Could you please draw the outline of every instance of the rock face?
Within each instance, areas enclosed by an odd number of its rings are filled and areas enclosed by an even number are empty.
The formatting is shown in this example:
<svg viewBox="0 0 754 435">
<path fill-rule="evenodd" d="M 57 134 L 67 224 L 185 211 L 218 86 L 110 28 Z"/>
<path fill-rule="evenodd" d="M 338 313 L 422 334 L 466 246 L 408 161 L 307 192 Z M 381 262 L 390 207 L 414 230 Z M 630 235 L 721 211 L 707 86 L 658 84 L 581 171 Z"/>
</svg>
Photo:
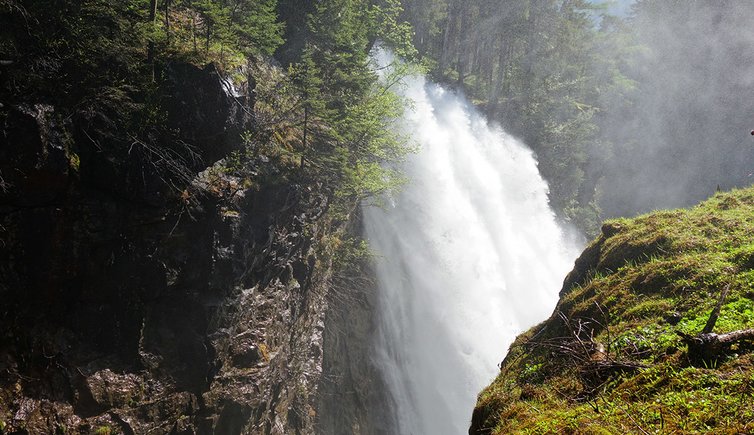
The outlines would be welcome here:
<svg viewBox="0 0 754 435">
<path fill-rule="evenodd" d="M 249 189 L 213 168 L 213 163 L 238 146 L 238 135 L 249 119 L 213 69 L 201 70 L 188 65 L 172 65 L 167 72 L 168 123 L 180 142 L 191 146 L 157 155 L 171 145 L 122 141 L 102 134 L 108 125 L 99 115 L 65 120 L 52 106 L 2 107 L 0 153 L 0 433 L 68 433 L 295 434 L 314 433 L 323 399 L 320 395 L 325 321 L 332 261 L 323 252 L 318 241 L 334 230 L 324 214 L 328 199 L 314 188 L 287 182 L 261 181 Z M 163 165 L 182 164 L 173 173 Z"/>
<path fill-rule="evenodd" d="M 394 427 L 388 390 L 372 358 L 376 324 L 376 276 L 370 264 L 360 263 L 342 271 L 334 276 L 328 296 L 328 310 L 323 340 L 324 351 L 322 380 L 319 390 L 317 433 L 327 435 L 394 435 Z M 355 218 L 353 226 L 360 227 L 360 222 Z"/>
</svg>

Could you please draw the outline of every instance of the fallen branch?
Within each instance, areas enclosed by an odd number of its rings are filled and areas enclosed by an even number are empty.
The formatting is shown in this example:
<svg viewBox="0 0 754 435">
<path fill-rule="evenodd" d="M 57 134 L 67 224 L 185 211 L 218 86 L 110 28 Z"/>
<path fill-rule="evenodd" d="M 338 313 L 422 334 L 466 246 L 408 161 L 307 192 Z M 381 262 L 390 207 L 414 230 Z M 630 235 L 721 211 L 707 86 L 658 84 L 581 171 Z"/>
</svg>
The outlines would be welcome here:
<svg viewBox="0 0 754 435">
<path fill-rule="evenodd" d="M 700 362 L 705 364 L 710 363 L 714 365 L 720 357 L 730 351 L 731 347 L 735 344 L 741 341 L 745 341 L 754 340 L 754 329 L 737 330 L 722 334 L 717 334 L 712 332 L 715 326 L 723 304 L 730 290 L 730 283 L 722 291 L 716 305 L 713 309 L 701 333 L 694 335 L 693 336 L 679 331 L 675 331 L 687 345 L 689 358 L 693 361 Z"/>
<path fill-rule="evenodd" d="M 605 326 L 591 318 L 584 318 L 570 319 L 562 312 L 557 313 L 570 336 L 539 339 L 531 339 L 524 345 L 527 351 L 538 348 L 550 349 L 551 356 L 565 357 L 565 361 L 555 362 L 558 358 L 549 360 L 551 364 L 559 364 L 563 367 L 569 367 L 577 369 L 584 392 L 587 398 L 591 397 L 610 380 L 627 373 L 633 373 L 646 367 L 646 365 L 633 361 L 614 358 L 607 352 L 605 346 L 594 339 L 594 330 L 593 325 L 597 325 L 601 328 L 608 329 L 607 316 L 598 305 L 606 321 Z"/>
<path fill-rule="evenodd" d="M 717 304 L 711 313 L 706 324 L 702 331 L 702 334 L 707 334 L 712 332 L 719 316 L 720 311 L 726 297 L 730 289 L 730 283 L 722 291 L 719 299 Z"/>
<path fill-rule="evenodd" d="M 754 329 L 746 329 L 729 332 L 724 334 L 708 333 L 701 333 L 693 336 L 679 331 L 677 333 L 683 340 L 687 344 L 689 357 L 695 361 L 714 364 L 719 358 L 730 350 L 731 346 L 742 341 L 754 341 Z"/>
</svg>

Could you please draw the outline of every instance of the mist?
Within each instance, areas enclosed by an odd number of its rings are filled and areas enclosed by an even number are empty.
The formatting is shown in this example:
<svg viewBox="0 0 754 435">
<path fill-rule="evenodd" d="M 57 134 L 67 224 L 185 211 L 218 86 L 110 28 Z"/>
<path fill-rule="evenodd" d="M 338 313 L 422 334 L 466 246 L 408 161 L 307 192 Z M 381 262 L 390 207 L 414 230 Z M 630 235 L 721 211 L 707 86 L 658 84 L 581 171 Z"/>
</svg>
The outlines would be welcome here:
<svg viewBox="0 0 754 435">
<path fill-rule="evenodd" d="M 478 392 L 495 377 L 506 350 L 517 334 L 551 314 L 564 275 L 572 266 L 578 250 L 561 227 L 547 202 L 547 185 L 541 177 L 532 153 L 526 146 L 489 122 L 460 96 L 418 75 L 406 77 L 398 93 L 412 102 L 398 127 L 417 142 L 419 150 L 401 166 L 410 182 L 397 194 L 386 197 L 384 207 L 367 206 L 364 210 L 365 231 L 377 255 L 375 265 L 378 287 L 378 322 L 374 360 L 387 384 L 395 419 L 388 433 L 452 435 L 466 433 Z M 374 54 L 378 65 L 391 65 L 391 53 L 379 50 Z"/>
<path fill-rule="evenodd" d="M 754 139 L 748 134 L 754 127 L 754 104 L 749 97 L 754 79 L 754 31 L 749 24 L 749 10 L 753 1 L 601 0 L 487 0 L 467 3 L 460 0 L 404 0 L 406 18 L 415 26 L 415 42 L 420 54 L 430 60 L 433 78 L 463 90 L 486 116 L 526 143 L 536 153 L 540 171 L 548 183 L 550 203 L 562 219 L 573 223 L 588 235 L 596 234 L 602 219 L 691 205 L 721 190 L 750 185 L 754 180 Z"/>
<path fill-rule="evenodd" d="M 628 216 L 659 209 L 687 206 L 712 195 L 718 188 L 723 190 L 752 184 L 754 168 L 754 151 L 749 133 L 754 125 L 754 101 L 751 97 L 754 80 L 754 29 L 751 25 L 749 14 L 753 1 L 670 1 L 639 1 L 627 27 L 635 43 L 623 63 L 624 75 L 635 83 L 633 91 L 622 101 L 607 99 L 601 103 L 606 112 L 601 125 L 602 134 L 614 144 L 613 155 L 606 160 L 605 172 L 598 188 L 599 201 L 605 216 Z"/>
</svg>

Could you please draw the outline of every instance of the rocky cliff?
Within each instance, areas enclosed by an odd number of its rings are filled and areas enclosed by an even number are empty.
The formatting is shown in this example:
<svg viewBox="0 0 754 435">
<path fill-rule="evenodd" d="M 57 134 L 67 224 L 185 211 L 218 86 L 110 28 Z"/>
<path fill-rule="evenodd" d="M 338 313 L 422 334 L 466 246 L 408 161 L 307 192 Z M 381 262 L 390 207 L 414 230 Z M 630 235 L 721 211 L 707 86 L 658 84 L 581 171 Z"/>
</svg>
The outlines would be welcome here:
<svg viewBox="0 0 754 435">
<path fill-rule="evenodd" d="M 395 421 L 395 412 L 384 380 L 373 360 L 375 329 L 377 325 L 376 277 L 370 261 L 359 261 L 334 276 L 328 295 L 329 301 L 324 336 L 323 381 L 319 389 L 319 418 L 316 432 L 323 435 L 394 435 Z M 360 229 L 359 214 L 352 224 Z"/>
<path fill-rule="evenodd" d="M 689 210 L 662 211 L 632 219 L 613 220 L 603 224 L 600 236 L 587 247 L 564 282 L 558 305 L 550 318 L 517 338 L 503 362 L 497 379 L 479 395 L 469 434 L 545 433 L 623 434 L 629 433 L 751 433 L 754 429 L 754 408 L 750 405 L 754 387 L 754 320 L 754 188 L 718 194 L 706 202 Z"/>
<path fill-rule="evenodd" d="M 239 147 L 241 130 L 253 128 L 251 91 L 242 102 L 211 66 L 203 69 L 175 62 L 164 67 L 160 87 L 167 111 L 164 120 L 171 137 L 155 136 L 153 143 L 111 134 L 107 112 L 64 117 L 54 106 L 43 104 L 6 105 L 0 109 L 0 331 L 0 433 L 75 433 L 294 434 L 315 433 L 318 421 L 329 419 L 317 410 L 329 407 L 332 416 L 342 409 L 318 392 L 319 386 L 337 392 L 341 370 L 334 362 L 325 370 L 337 380 L 322 379 L 324 337 L 329 336 L 330 360 L 339 361 L 338 339 L 348 325 L 327 318 L 350 321 L 342 316 L 350 302 L 331 295 L 333 245 L 346 227 L 327 216 L 328 197 L 317 185 L 280 174 L 275 162 L 260 154 L 245 169 L 256 178 L 242 181 L 226 172 L 223 160 Z M 357 417 L 349 417 L 349 422 L 327 423 L 350 427 Z M 369 319 L 357 327 L 369 331 Z M 341 295 L 350 292 L 344 283 Z"/>
</svg>

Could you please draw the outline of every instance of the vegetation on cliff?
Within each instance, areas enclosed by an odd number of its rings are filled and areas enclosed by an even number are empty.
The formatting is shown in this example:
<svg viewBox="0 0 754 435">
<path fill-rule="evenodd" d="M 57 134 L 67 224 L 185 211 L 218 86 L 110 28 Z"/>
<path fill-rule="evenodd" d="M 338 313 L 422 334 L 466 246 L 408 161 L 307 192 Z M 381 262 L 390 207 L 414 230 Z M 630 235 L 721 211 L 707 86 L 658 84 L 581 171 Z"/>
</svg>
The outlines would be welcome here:
<svg viewBox="0 0 754 435">
<path fill-rule="evenodd" d="M 379 83 L 367 55 L 377 37 L 410 54 L 409 27 L 397 19 L 401 11 L 398 1 L 330 0 L 299 8 L 289 23 L 278 20 L 276 11 L 293 8 L 297 2 L 269 0 L 163 0 L 80 0 L 67 2 L 7 0 L 0 2 L 0 73 L 3 79 L 0 91 L 3 118 L 11 107 L 26 104 L 51 104 L 62 121 L 75 124 L 107 160 L 160 172 L 165 184 L 180 195 L 195 169 L 208 166 L 228 152 L 227 148 L 211 156 L 199 156 L 195 149 L 204 138 L 188 138 L 182 134 L 192 126 L 175 126 L 168 117 L 175 89 L 168 87 L 171 70 L 185 64 L 208 68 L 225 78 L 228 93 L 236 93 L 237 110 L 247 113 L 238 157 L 262 153 L 279 157 L 280 169 L 306 183 L 321 184 L 333 198 L 347 197 L 350 202 L 394 186 L 398 178 L 378 163 L 402 157 L 405 143 L 388 128 L 390 121 L 400 114 L 401 106 Z M 290 27 L 285 35 L 302 42 L 298 50 L 285 49 L 285 66 L 270 73 L 270 60 L 283 43 L 284 29 Z M 0 180 L 7 189 L 12 187 L 10 168 L 2 168 Z M 75 143 L 70 155 L 80 157 Z"/>
<path fill-rule="evenodd" d="M 0 0 L 0 335 L 0 433 L 310 433 L 328 417 L 320 413 L 319 385 L 339 378 L 322 379 L 325 339 L 346 329 L 336 321 L 326 322 L 338 276 L 365 251 L 360 243 L 347 237 L 346 225 L 359 200 L 396 185 L 396 177 L 378 164 L 404 154 L 403 141 L 387 128 L 401 106 L 379 82 L 368 62 L 368 51 L 378 36 L 399 46 L 405 26 L 396 19 L 400 11 L 395 1 L 329 0 L 308 3 L 287 23 L 275 14 L 301 2 L 266 0 Z M 283 36 L 304 41 L 297 51 L 283 45 Z M 351 406 L 363 414 L 368 402 Z"/>
<path fill-rule="evenodd" d="M 499 376 L 479 397 L 469 434 L 542 433 L 752 433 L 754 412 L 750 401 L 754 388 L 754 297 L 754 187 L 720 194 L 689 210 L 662 211 L 631 219 L 611 220 L 603 225 L 601 235 L 588 246 L 564 282 L 560 300 L 551 318 L 518 337 L 502 364 Z"/>
</svg>

